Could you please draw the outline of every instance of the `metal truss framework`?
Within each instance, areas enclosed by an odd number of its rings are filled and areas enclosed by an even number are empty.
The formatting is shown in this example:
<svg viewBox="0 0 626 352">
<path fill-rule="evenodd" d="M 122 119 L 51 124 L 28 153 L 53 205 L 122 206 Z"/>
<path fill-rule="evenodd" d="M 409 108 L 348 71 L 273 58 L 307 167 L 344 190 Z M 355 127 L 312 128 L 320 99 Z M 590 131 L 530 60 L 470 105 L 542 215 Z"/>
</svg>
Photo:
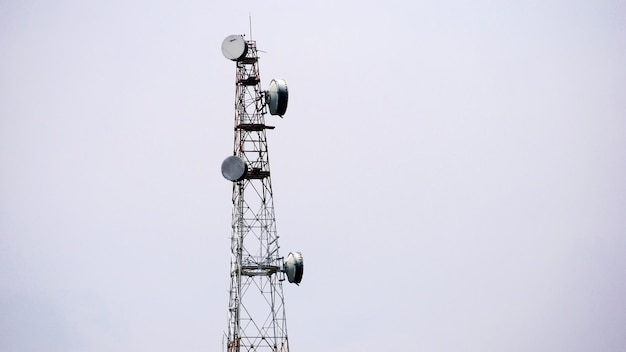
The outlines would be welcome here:
<svg viewBox="0 0 626 352">
<path fill-rule="evenodd" d="M 256 41 L 247 41 L 248 49 L 246 57 L 236 62 L 236 87 L 234 155 L 242 159 L 249 166 L 244 179 L 233 183 L 232 201 L 233 203 L 231 243 L 229 319 L 227 338 L 227 352 L 258 351 L 289 352 L 282 282 L 285 278 L 284 269 L 284 258 L 279 256 L 269 163 L 266 130 L 275 128 L 265 125 L 266 101 L 265 93 L 261 90 Z"/>
</svg>

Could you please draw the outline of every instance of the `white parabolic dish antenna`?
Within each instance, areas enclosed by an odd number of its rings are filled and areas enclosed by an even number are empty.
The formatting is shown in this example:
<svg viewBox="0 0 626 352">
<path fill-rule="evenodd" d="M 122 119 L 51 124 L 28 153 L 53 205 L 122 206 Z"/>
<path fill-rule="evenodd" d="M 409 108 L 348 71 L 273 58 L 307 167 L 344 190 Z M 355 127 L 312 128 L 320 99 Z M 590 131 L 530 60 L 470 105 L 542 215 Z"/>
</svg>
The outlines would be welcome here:
<svg viewBox="0 0 626 352">
<path fill-rule="evenodd" d="M 247 54 L 248 50 L 248 46 L 244 38 L 240 35 L 230 35 L 223 40 L 222 47 L 222 53 L 227 59 L 235 61 L 243 59 Z"/>
<path fill-rule="evenodd" d="M 222 175 L 228 180 L 234 182 L 244 179 L 247 173 L 248 169 L 247 164 L 240 158 L 236 156 L 228 156 L 223 162 L 221 167 Z"/>
<path fill-rule="evenodd" d="M 273 79 L 270 83 L 269 88 L 267 92 L 267 102 L 269 109 L 271 115 L 278 115 L 282 117 L 285 113 L 287 108 L 288 100 L 288 93 L 287 82 L 282 79 Z"/>
<path fill-rule="evenodd" d="M 285 263 L 285 269 L 288 281 L 291 283 L 299 284 L 302 280 L 303 274 L 303 255 L 299 252 L 291 252 L 288 256 Z"/>
</svg>

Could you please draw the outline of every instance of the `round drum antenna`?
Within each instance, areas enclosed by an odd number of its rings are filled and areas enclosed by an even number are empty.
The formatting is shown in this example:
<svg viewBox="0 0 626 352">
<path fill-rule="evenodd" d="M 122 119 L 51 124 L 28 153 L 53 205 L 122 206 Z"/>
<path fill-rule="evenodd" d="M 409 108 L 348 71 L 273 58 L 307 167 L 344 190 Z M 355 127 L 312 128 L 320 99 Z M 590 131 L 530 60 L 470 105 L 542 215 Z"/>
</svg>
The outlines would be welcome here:
<svg viewBox="0 0 626 352">
<path fill-rule="evenodd" d="M 240 181 L 244 179 L 248 171 L 248 167 L 246 163 L 240 158 L 236 156 L 228 156 L 223 162 L 221 167 L 222 175 L 228 180 L 234 182 Z"/>
<path fill-rule="evenodd" d="M 290 283 L 294 283 L 298 285 L 302 281 L 303 273 L 303 255 L 299 252 L 291 252 L 288 256 L 285 263 L 285 271 L 287 275 L 287 278 Z"/>
<path fill-rule="evenodd" d="M 288 93 L 287 82 L 282 79 L 273 79 L 270 83 L 269 88 L 267 92 L 267 102 L 269 109 L 271 115 L 278 115 L 282 117 L 285 113 L 287 108 L 288 100 Z"/>
<path fill-rule="evenodd" d="M 230 35 L 223 40 L 222 47 L 222 52 L 224 56 L 228 59 L 233 61 L 237 61 L 245 58 L 248 52 L 248 45 L 245 40 L 241 35 Z"/>
</svg>

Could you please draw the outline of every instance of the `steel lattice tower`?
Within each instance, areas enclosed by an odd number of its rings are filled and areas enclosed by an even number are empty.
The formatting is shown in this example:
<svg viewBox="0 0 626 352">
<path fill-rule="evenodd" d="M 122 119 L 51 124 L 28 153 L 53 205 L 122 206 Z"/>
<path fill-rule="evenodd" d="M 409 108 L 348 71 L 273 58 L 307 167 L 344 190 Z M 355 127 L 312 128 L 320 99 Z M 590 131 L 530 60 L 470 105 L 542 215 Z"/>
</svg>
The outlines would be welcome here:
<svg viewBox="0 0 626 352">
<path fill-rule="evenodd" d="M 266 131 L 275 127 L 264 124 L 269 102 L 274 95 L 274 103 L 279 98 L 284 100 L 283 114 L 286 107 L 286 83 L 284 83 L 284 98 L 277 93 L 281 87 L 270 87 L 270 91 L 262 91 L 258 63 L 259 59 L 255 41 L 245 39 L 241 36 L 228 36 L 221 47 L 226 57 L 236 62 L 236 84 L 233 156 L 226 159 L 222 165 L 222 174 L 233 183 L 232 194 L 232 217 L 230 279 L 227 343 L 227 352 L 254 351 L 289 351 L 283 289 L 282 284 L 286 277 L 291 282 L 299 283 L 302 276 L 302 257 L 300 253 L 290 253 L 287 263 L 280 255 L 276 227 Z M 300 274 L 296 281 L 294 274 Z"/>
</svg>

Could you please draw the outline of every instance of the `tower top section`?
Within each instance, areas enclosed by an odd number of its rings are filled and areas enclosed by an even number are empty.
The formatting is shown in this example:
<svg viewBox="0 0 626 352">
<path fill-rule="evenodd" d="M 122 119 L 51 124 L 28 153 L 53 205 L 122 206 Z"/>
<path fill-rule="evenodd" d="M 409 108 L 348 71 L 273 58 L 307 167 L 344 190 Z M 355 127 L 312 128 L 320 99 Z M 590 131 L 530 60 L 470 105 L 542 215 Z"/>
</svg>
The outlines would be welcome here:
<svg viewBox="0 0 626 352">
<path fill-rule="evenodd" d="M 245 86 L 257 85 L 260 81 L 258 74 L 257 60 L 258 59 L 255 41 L 249 40 L 247 42 L 243 35 L 229 35 L 223 40 L 221 49 L 225 58 L 236 62 L 238 69 L 239 81 Z M 273 79 L 270 83 L 268 89 L 261 92 L 261 98 L 262 106 L 268 105 L 270 115 L 277 115 L 281 117 L 285 114 L 287 108 L 289 95 L 287 82 L 283 79 Z"/>
</svg>

